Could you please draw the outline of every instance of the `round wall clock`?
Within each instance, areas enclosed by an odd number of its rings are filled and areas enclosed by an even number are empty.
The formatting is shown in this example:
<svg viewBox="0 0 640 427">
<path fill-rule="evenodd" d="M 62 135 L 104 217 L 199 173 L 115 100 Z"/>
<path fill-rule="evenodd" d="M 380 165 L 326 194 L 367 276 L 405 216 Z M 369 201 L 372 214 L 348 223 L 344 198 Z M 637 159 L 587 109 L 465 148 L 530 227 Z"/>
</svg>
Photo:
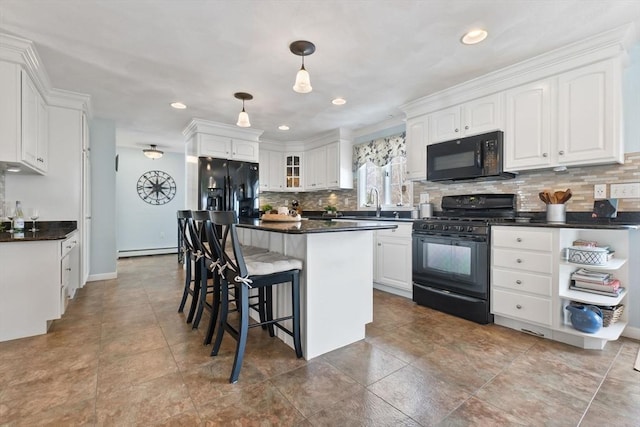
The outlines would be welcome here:
<svg viewBox="0 0 640 427">
<path fill-rule="evenodd" d="M 144 173 L 139 179 L 137 183 L 137 192 L 140 198 L 147 203 L 154 205 L 161 205 L 170 202 L 174 197 L 176 193 L 176 184 L 173 178 L 165 172 L 157 170 L 153 170 Z"/>
</svg>

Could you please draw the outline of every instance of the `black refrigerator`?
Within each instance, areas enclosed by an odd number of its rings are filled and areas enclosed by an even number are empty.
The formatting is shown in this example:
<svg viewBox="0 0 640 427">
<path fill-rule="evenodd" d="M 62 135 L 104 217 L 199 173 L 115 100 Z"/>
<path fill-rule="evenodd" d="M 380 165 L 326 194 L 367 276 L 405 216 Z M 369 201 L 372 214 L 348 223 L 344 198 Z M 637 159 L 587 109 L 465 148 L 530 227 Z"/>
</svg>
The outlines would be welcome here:
<svg viewBox="0 0 640 427">
<path fill-rule="evenodd" d="M 199 210 L 218 210 L 225 211 L 234 210 L 239 218 L 259 218 L 259 168 L 257 163 L 201 157 L 199 161 Z"/>
</svg>

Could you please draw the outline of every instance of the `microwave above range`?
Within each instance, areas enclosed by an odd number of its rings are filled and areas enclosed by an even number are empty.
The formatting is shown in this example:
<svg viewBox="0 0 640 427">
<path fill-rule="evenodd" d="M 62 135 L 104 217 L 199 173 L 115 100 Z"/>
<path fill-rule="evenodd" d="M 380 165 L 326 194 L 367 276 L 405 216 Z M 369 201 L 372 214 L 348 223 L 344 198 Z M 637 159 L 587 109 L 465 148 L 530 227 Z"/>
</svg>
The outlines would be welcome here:
<svg viewBox="0 0 640 427">
<path fill-rule="evenodd" d="M 427 181 L 446 181 L 505 179 L 510 179 L 515 177 L 514 173 L 504 172 L 503 167 L 503 131 L 497 131 L 492 132 L 429 145 L 427 147 Z"/>
</svg>

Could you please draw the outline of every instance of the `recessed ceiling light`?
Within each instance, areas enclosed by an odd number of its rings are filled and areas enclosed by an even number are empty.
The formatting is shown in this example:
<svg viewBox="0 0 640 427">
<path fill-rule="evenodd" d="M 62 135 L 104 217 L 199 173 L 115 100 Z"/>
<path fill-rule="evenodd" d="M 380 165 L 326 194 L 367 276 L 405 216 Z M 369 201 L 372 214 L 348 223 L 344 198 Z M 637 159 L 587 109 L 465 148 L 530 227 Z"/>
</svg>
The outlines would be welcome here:
<svg viewBox="0 0 640 427">
<path fill-rule="evenodd" d="M 281 125 L 277 128 L 280 130 L 286 131 L 290 129 L 290 127 L 286 125 Z"/>
<path fill-rule="evenodd" d="M 471 45 L 479 43 L 484 40 L 485 40 L 488 34 L 486 30 L 480 29 L 475 29 L 466 33 L 461 39 L 462 44 Z"/>
<path fill-rule="evenodd" d="M 187 107 L 186 105 L 180 102 L 174 102 L 170 104 L 171 106 L 172 107 L 176 109 L 186 109 Z"/>
<path fill-rule="evenodd" d="M 332 104 L 337 105 L 342 105 L 346 104 L 347 101 L 343 98 L 336 98 L 332 100 Z"/>
</svg>

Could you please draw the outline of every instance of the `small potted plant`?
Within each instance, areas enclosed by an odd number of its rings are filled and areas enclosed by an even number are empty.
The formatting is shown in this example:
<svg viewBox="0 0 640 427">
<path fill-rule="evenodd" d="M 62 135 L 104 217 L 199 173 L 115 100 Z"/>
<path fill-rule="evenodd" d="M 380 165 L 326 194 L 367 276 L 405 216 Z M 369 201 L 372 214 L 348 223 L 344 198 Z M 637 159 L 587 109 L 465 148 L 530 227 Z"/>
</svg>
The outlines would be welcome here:
<svg viewBox="0 0 640 427">
<path fill-rule="evenodd" d="M 324 209 L 327 215 L 336 215 L 337 213 L 337 209 L 336 207 L 331 205 L 327 205 Z"/>
<path fill-rule="evenodd" d="M 270 213 L 273 208 L 270 204 L 266 204 L 262 206 L 262 209 L 263 213 Z"/>
</svg>

